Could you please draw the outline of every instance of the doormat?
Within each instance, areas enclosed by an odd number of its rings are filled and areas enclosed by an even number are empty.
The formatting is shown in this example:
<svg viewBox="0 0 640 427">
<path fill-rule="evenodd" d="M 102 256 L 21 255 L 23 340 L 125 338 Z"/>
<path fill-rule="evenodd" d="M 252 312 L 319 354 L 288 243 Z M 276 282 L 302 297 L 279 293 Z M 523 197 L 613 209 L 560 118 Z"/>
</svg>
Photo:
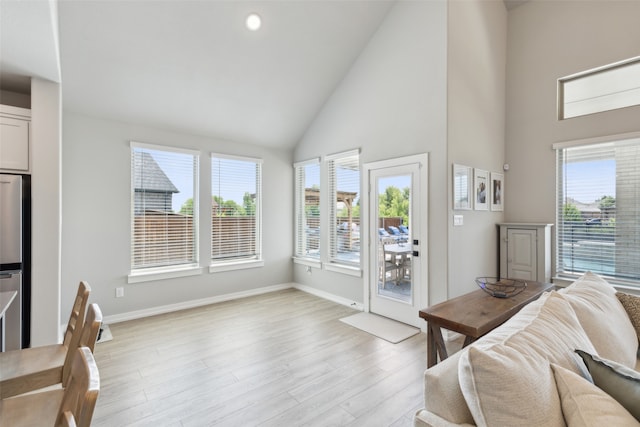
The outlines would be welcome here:
<svg viewBox="0 0 640 427">
<path fill-rule="evenodd" d="M 100 343 L 113 340 L 113 338 L 112 334 L 108 325 L 102 324 L 97 339 L 96 343 Z"/>
<path fill-rule="evenodd" d="M 378 337 L 394 344 L 402 341 L 410 337 L 419 333 L 420 329 L 380 316 L 367 312 L 363 312 L 340 319 L 340 321 Z"/>
</svg>

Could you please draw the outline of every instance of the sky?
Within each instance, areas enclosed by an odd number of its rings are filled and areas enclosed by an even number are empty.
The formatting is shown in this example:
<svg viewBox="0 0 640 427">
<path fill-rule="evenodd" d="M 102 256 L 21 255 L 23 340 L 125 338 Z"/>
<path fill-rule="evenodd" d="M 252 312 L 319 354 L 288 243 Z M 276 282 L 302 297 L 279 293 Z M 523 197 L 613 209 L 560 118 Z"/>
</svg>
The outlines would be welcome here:
<svg viewBox="0 0 640 427">
<path fill-rule="evenodd" d="M 567 182 L 574 182 L 582 184 L 577 187 L 568 187 L 566 197 L 574 199 L 583 203 L 590 203 L 595 201 L 605 195 L 615 197 L 616 179 L 615 160 L 599 160 L 597 161 L 569 163 L 566 167 Z"/>
</svg>

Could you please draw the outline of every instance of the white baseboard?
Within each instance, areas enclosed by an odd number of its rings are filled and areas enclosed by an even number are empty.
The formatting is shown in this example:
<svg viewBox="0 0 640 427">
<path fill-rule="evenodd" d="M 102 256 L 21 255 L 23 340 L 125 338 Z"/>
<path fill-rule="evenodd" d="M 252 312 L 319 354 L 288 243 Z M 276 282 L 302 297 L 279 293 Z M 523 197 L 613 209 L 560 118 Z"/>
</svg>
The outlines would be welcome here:
<svg viewBox="0 0 640 427">
<path fill-rule="evenodd" d="M 103 317 L 103 323 L 108 324 L 112 324 L 167 313 L 182 310 L 253 296 L 287 289 L 294 288 L 330 301 L 362 311 L 364 310 L 363 304 L 352 301 L 318 289 L 296 283 L 284 283 L 250 290 L 200 299 L 187 301 L 179 303 L 161 306 L 108 316 Z"/>
<path fill-rule="evenodd" d="M 292 286 L 297 289 L 319 297 L 339 304 L 353 308 L 360 311 L 364 311 L 363 304 L 323 291 L 315 288 L 304 285 L 293 283 Z"/>
<path fill-rule="evenodd" d="M 111 324 L 152 316 L 182 310 L 198 307 L 206 305 L 258 295 L 278 291 L 295 287 L 294 283 L 281 284 L 253 289 L 251 290 L 216 296 L 173 304 L 155 307 L 124 313 L 104 317 L 103 322 L 106 324 Z"/>
</svg>

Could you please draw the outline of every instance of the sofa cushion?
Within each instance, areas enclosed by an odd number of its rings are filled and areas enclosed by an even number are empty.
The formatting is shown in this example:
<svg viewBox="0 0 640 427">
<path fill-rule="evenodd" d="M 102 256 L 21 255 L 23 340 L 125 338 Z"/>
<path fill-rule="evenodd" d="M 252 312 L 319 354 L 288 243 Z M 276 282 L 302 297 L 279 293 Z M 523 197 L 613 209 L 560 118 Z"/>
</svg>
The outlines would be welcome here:
<svg viewBox="0 0 640 427">
<path fill-rule="evenodd" d="M 569 303 L 555 292 L 550 292 L 522 309 L 518 314 L 488 335 L 468 348 L 461 356 L 458 367 L 461 390 L 476 424 L 480 426 L 565 426 L 560 401 L 552 371 L 549 367 L 550 362 L 577 373 L 583 373 L 582 364 L 574 352 L 574 348 L 593 348 Z"/>
<path fill-rule="evenodd" d="M 458 424 L 473 423 L 473 418 L 466 404 L 460 388 L 457 368 L 460 356 L 466 350 L 462 350 L 455 353 L 425 371 L 424 378 L 424 384 L 425 408 L 429 411 L 445 419 Z"/>
<path fill-rule="evenodd" d="M 640 422 L 640 373 L 617 363 L 593 355 L 581 350 L 575 350 L 582 358 L 593 380 L 594 384 L 607 393 L 624 407 Z"/>
<path fill-rule="evenodd" d="M 617 426 L 622 427 L 639 425 L 635 418 L 618 402 L 599 388 L 584 378 L 572 372 L 557 365 L 551 364 L 561 402 L 563 416 L 568 427 L 586 427 Z"/>
<path fill-rule="evenodd" d="M 617 292 L 616 296 L 621 303 L 625 309 L 636 332 L 639 342 L 640 340 L 640 297 L 638 296 Z"/>
<path fill-rule="evenodd" d="M 631 368 L 635 367 L 637 358 L 638 342 L 635 330 L 624 308 L 616 296 L 616 291 L 611 285 L 598 275 L 587 272 L 568 287 L 559 292 L 569 301 L 586 333 L 596 350 L 598 355 L 607 359 L 615 361 Z"/>
</svg>

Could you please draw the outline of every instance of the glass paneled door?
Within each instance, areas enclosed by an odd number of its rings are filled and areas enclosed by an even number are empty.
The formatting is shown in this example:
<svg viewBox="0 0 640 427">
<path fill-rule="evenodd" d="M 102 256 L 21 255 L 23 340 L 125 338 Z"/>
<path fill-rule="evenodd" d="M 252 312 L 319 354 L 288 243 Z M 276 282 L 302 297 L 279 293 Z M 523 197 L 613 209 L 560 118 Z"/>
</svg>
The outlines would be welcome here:
<svg viewBox="0 0 640 427">
<path fill-rule="evenodd" d="M 422 247 L 426 251 L 427 243 L 422 241 L 421 225 L 427 226 L 421 214 L 421 207 L 426 201 L 426 160 L 416 162 L 415 157 L 427 159 L 423 156 L 413 156 L 402 163 L 400 159 L 394 161 L 378 162 L 382 166 L 389 164 L 385 167 L 376 167 L 369 170 L 369 183 L 370 187 L 369 208 L 370 251 L 369 256 L 369 306 L 371 312 L 416 326 L 422 326 L 417 312 L 424 303 L 421 298 L 427 291 L 422 289 L 423 273 L 427 268 L 422 266 L 426 261 L 426 252 L 422 254 Z"/>
</svg>

